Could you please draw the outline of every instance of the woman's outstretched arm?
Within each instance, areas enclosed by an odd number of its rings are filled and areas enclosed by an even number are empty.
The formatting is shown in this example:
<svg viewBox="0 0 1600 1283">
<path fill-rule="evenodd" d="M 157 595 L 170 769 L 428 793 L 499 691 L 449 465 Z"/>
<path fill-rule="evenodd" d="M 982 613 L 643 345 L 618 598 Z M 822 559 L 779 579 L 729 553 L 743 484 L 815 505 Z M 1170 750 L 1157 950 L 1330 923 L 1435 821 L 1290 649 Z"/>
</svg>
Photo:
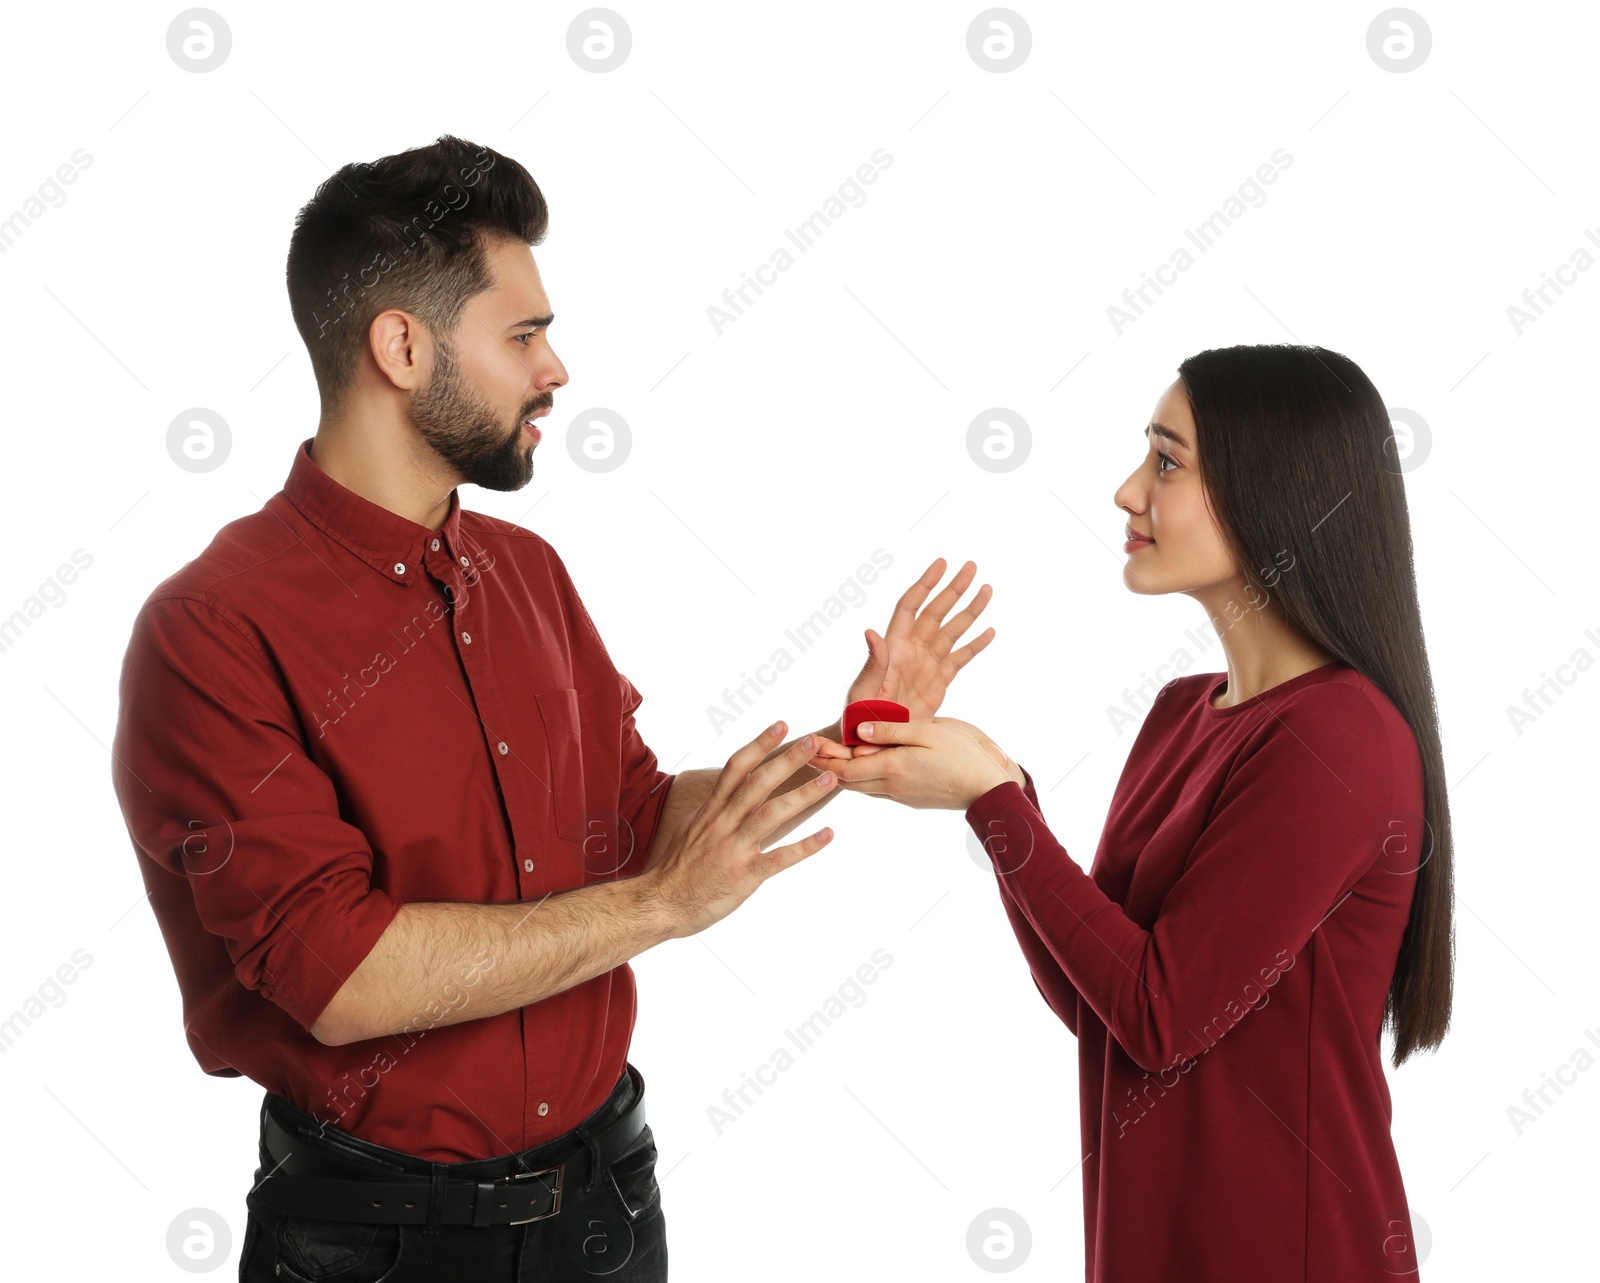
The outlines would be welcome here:
<svg viewBox="0 0 1600 1283">
<path fill-rule="evenodd" d="M 1015 891 L 1006 878 L 997 877 L 1001 901 L 1041 996 L 1075 1037 L 1078 1032 L 1078 992 L 1032 924 L 1017 900 Z M 1023 768 L 1025 778 L 1024 793 L 1037 812 L 1039 803 L 1031 775 Z"/>
<path fill-rule="evenodd" d="M 1317 700 L 1290 703 L 1243 748 L 1184 867 L 1149 931 L 1130 919 L 1065 852 L 1022 787 L 1010 780 L 979 797 L 966 813 L 1018 908 L 1077 992 L 1140 1067 L 1155 1072 L 1201 1054 L 1262 999 L 1279 972 L 1291 966 L 1313 932 L 1379 859 L 1397 782 L 1414 778 L 1418 765 L 1392 751 L 1389 732 L 1361 694 L 1328 686 Z M 1390 869 L 1398 881 L 1415 873 Z"/>
</svg>

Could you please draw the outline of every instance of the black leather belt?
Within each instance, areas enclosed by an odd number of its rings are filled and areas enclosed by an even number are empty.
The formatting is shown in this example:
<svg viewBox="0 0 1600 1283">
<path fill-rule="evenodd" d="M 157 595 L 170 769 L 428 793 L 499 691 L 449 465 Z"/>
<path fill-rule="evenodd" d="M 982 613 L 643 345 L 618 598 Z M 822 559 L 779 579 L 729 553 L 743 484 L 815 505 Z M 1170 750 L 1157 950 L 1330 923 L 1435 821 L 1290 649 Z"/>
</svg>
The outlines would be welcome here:
<svg viewBox="0 0 1600 1283">
<path fill-rule="evenodd" d="M 263 1140 L 274 1165 L 252 1193 L 265 1205 L 290 1215 L 351 1222 L 423 1224 L 429 1221 L 436 1183 L 430 1177 L 381 1166 L 379 1160 L 347 1148 L 343 1156 L 325 1136 L 313 1141 L 287 1130 L 268 1108 L 263 1113 Z M 584 1186 L 592 1174 L 590 1149 L 574 1134 L 577 1150 L 558 1165 L 477 1180 L 445 1175 L 439 1223 L 480 1226 L 527 1223 L 558 1214 L 564 1185 Z M 603 1168 L 624 1154 L 639 1137 L 645 1125 L 642 1077 L 635 1075 L 637 1098 L 624 1114 L 594 1137 Z"/>
</svg>

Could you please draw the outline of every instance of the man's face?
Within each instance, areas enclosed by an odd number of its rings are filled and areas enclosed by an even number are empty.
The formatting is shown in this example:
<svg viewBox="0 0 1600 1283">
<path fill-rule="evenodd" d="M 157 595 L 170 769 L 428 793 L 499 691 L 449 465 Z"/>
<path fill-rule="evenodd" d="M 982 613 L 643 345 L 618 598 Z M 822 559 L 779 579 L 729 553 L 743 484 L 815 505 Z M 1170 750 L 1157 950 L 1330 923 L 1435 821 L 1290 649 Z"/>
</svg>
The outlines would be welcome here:
<svg viewBox="0 0 1600 1283">
<path fill-rule="evenodd" d="M 435 336 L 433 368 L 428 382 L 411 396 L 411 417 L 422 438 L 467 482 L 500 492 L 521 489 L 531 480 L 539 428 L 523 426 L 529 416 L 547 414 L 553 405 L 553 390 L 567 382 L 567 373 L 550 346 L 546 333 L 553 318 L 530 248 L 526 244 L 496 238 L 486 246 L 495 284 L 470 300 L 453 332 Z"/>
</svg>

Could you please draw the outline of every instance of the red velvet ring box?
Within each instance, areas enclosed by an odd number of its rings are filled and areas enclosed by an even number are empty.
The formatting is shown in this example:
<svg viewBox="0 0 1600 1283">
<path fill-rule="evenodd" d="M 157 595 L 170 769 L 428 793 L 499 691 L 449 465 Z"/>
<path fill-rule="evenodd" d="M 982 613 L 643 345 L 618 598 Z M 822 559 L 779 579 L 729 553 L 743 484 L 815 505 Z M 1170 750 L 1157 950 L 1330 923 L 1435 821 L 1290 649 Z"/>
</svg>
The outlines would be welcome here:
<svg viewBox="0 0 1600 1283">
<path fill-rule="evenodd" d="M 906 722 L 910 720 L 908 708 L 894 701 L 867 699 L 852 702 L 845 707 L 841 721 L 841 742 L 848 747 L 867 743 L 856 734 L 859 723 L 877 721 Z"/>
</svg>

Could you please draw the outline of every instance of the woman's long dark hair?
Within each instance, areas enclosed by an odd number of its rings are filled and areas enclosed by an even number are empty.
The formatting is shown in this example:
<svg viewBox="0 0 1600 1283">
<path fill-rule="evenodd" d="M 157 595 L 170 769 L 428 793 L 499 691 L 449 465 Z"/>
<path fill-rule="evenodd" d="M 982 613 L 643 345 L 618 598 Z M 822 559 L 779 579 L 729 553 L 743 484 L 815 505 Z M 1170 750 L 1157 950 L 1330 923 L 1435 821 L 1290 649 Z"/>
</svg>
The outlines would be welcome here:
<svg viewBox="0 0 1600 1283">
<path fill-rule="evenodd" d="M 1418 1049 L 1439 1047 L 1450 1022 L 1454 963 L 1452 841 L 1436 703 L 1420 615 L 1402 467 L 1385 402 L 1360 367 L 1340 353 L 1304 345 L 1259 345 L 1206 350 L 1178 366 L 1199 436 L 1199 471 L 1215 520 L 1257 600 L 1273 597 L 1285 618 L 1318 645 L 1353 667 L 1389 698 L 1413 730 L 1423 767 L 1426 823 L 1410 914 L 1384 1009 L 1396 1037 L 1393 1062 L 1397 1068 Z M 1295 557 L 1287 574 L 1274 570 L 1285 548 Z M 1270 593 L 1260 580 L 1272 576 Z"/>
</svg>

